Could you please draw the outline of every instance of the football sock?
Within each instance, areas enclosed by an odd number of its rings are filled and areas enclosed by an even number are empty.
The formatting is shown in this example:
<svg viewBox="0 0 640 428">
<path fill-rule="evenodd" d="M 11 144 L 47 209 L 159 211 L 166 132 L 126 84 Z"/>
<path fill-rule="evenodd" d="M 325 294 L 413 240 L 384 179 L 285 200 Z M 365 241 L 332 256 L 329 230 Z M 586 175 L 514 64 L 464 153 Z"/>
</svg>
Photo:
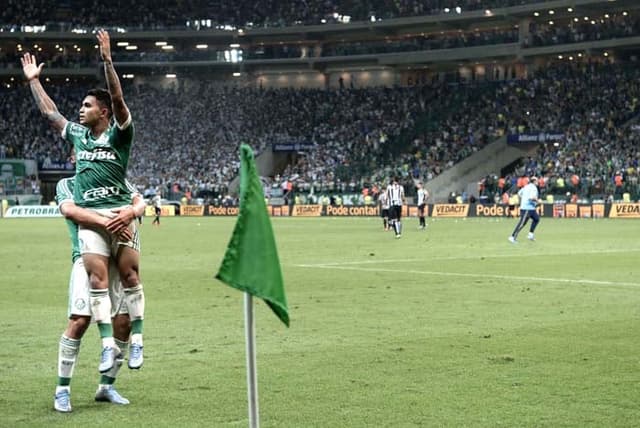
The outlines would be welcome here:
<svg viewBox="0 0 640 428">
<path fill-rule="evenodd" d="M 58 386 L 69 386 L 70 384 L 80 348 L 81 340 L 72 339 L 62 335 L 59 342 L 58 365 Z"/>
<path fill-rule="evenodd" d="M 142 284 L 138 284 L 137 286 L 129 288 L 124 288 L 125 298 L 131 321 L 131 328 L 132 334 L 142 334 L 145 305 L 145 298 Z"/>
<path fill-rule="evenodd" d="M 108 294 L 108 289 L 92 289 L 90 291 L 90 296 L 91 312 L 99 327 L 102 324 L 111 324 L 111 301 Z M 101 328 L 101 337 L 105 337 L 104 336 Z M 112 331 L 110 335 L 112 336 Z"/>
<path fill-rule="evenodd" d="M 116 360 L 111 370 L 102 375 L 100 379 L 99 386 L 102 388 L 114 384 L 118 373 L 124 361 L 124 356 L 128 348 L 128 342 L 124 342 L 117 339 L 115 339 L 115 344 L 121 349 L 121 353 Z"/>
</svg>

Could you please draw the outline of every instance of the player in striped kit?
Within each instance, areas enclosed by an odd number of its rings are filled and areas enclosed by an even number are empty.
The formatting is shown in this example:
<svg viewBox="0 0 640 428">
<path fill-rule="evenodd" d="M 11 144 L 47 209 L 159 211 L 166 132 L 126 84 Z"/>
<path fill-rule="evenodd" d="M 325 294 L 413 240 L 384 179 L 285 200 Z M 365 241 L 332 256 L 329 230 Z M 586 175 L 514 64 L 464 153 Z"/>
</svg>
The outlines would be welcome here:
<svg viewBox="0 0 640 428">
<path fill-rule="evenodd" d="M 400 239 L 402 232 L 402 226 L 401 222 L 402 208 L 405 198 L 404 188 L 399 182 L 398 177 L 394 177 L 392 183 L 387 187 L 386 191 L 390 206 L 389 214 L 390 220 L 390 224 L 395 233 L 395 238 Z"/>
<path fill-rule="evenodd" d="M 417 202 L 419 222 L 419 229 L 426 229 L 425 212 L 426 202 L 429 197 L 429 192 L 425 189 L 423 187 L 422 183 L 417 183 Z"/>
<path fill-rule="evenodd" d="M 390 229 L 389 222 L 389 210 L 390 208 L 388 196 L 386 191 L 379 193 L 378 201 L 380 205 L 380 214 L 383 220 L 383 227 L 386 232 Z"/>
</svg>

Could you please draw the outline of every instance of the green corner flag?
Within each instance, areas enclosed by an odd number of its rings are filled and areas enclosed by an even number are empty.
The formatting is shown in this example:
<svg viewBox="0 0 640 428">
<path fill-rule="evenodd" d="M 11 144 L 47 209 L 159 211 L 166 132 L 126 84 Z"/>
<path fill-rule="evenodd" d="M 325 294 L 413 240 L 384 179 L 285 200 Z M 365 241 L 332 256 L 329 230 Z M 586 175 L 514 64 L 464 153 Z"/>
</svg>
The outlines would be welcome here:
<svg viewBox="0 0 640 428">
<path fill-rule="evenodd" d="M 289 317 L 281 270 L 276 245 L 270 220 L 265 203 L 263 189 L 256 168 L 252 150 L 248 145 L 242 144 L 240 150 L 241 163 L 240 168 L 240 207 L 237 221 L 225 255 L 218 272 L 216 278 L 232 287 L 263 299 L 283 323 L 289 327 Z"/>
</svg>

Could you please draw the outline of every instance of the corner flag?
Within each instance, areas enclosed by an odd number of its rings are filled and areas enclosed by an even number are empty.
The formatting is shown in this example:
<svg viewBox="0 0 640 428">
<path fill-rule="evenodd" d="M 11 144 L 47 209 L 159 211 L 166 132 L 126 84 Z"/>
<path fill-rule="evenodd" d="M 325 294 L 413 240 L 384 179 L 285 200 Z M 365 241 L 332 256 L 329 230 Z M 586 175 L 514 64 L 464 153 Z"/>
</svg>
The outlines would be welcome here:
<svg viewBox="0 0 640 428">
<path fill-rule="evenodd" d="M 266 303 L 284 324 L 289 326 L 289 317 L 281 270 L 276 245 L 270 220 L 265 204 L 262 185 L 258 175 L 252 150 L 248 145 L 242 144 L 240 150 L 241 163 L 240 168 L 240 205 L 238 218 L 225 255 L 218 272 L 216 278 L 232 287 L 263 299 Z"/>
</svg>

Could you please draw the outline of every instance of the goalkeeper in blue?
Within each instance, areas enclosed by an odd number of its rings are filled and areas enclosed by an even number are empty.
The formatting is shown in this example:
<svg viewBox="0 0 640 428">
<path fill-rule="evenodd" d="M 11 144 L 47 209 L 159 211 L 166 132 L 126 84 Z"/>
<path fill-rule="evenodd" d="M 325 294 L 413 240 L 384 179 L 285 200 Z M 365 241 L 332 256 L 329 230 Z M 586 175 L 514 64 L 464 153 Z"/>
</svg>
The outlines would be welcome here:
<svg viewBox="0 0 640 428">
<path fill-rule="evenodd" d="M 522 188 L 518 193 L 520 200 L 520 218 L 511 236 L 508 238 L 511 243 L 516 243 L 518 234 L 526 225 L 531 218 L 531 224 L 529 229 L 528 239 L 534 242 L 535 238 L 534 233 L 540 219 L 536 209 L 536 207 L 539 201 L 539 194 L 537 186 L 537 177 L 530 177 L 529 183 Z"/>
</svg>

